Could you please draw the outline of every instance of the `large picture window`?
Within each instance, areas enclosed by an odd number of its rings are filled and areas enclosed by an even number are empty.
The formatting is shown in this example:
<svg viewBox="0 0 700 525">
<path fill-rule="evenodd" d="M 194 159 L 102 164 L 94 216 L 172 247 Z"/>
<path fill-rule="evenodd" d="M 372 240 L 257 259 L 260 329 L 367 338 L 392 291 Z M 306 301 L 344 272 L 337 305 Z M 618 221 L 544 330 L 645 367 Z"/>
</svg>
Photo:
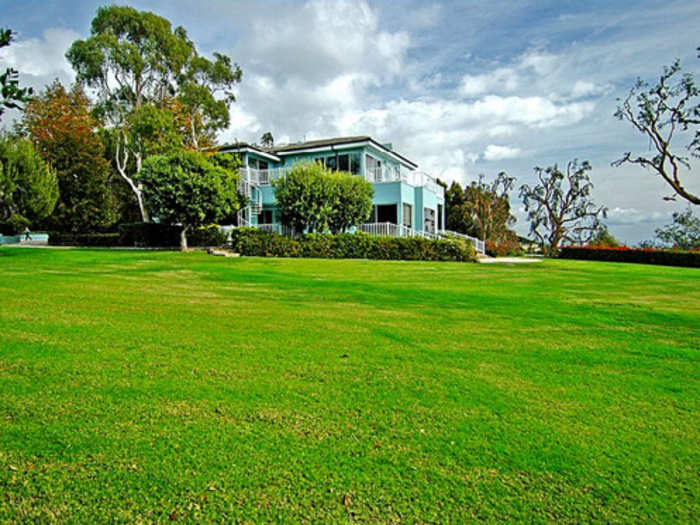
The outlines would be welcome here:
<svg viewBox="0 0 700 525">
<path fill-rule="evenodd" d="M 330 156 L 314 158 L 314 160 L 324 166 L 328 169 L 334 171 L 345 171 L 354 174 L 359 174 L 360 170 L 360 155 L 357 153 L 352 153 L 348 154 L 339 154 Z"/>
</svg>

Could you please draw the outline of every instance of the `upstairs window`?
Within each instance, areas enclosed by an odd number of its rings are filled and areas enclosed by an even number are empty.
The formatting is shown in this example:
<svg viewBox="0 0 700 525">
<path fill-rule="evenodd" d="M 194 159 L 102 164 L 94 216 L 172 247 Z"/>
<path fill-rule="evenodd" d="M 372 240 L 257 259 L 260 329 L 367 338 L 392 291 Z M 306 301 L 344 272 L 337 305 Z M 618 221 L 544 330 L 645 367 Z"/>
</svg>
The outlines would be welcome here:
<svg viewBox="0 0 700 525">
<path fill-rule="evenodd" d="M 324 157 L 318 157 L 313 160 L 317 162 L 328 169 L 334 171 L 345 171 L 354 174 L 359 174 L 360 170 L 360 156 L 356 153 L 352 153 L 348 154 L 341 154 Z"/>
</svg>

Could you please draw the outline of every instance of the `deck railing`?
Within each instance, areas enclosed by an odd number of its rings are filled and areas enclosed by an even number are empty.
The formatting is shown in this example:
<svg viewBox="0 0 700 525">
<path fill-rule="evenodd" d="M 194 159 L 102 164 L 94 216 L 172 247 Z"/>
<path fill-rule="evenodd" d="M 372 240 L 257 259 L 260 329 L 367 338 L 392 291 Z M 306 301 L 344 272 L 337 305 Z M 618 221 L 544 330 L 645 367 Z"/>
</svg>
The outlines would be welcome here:
<svg viewBox="0 0 700 525">
<path fill-rule="evenodd" d="M 392 182 L 400 181 L 415 187 L 424 187 L 440 196 L 444 196 L 444 190 L 433 177 L 423 172 L 410 171 L 403 169 L 395 169 L 384 166 L 383 167 L 371 168 L 366 168 L 365 179 L 369 182 L 373 183 Z M 289 168 L 274 168 L 268 169 L 240 168 L 240 175 L 241 183 L 257 186 L 270 185 L 273 181 L 283 177 L 289 170 Z"/>
<path fill-rule="evenodd" d="M 369 223 L 360 225 L 357 229 L 360 231 L 373 235 L 383 236 L 404 237 L 421 237 L 433 239 L 440 238 L 439 234 L 414 229 L 404 225 L 399 225 L 388 222 L 381 222 L 377 223 Z"/>
</svg>

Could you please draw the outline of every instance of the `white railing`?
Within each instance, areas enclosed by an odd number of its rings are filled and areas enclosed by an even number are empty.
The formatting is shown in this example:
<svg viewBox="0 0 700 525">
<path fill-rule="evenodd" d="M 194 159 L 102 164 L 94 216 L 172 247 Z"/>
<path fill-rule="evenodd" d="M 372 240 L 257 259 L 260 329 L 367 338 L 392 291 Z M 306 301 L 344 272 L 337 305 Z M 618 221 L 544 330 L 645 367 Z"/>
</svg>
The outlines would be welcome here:
<svg viewBox="0 0 700 525">
<path fill-rule="evenodd" d="M 275 180 L 284 177 L 288 170 L 288 168 L 279 168 L 265 169 L 261 170 L 252 168 L 240 168 L 239 172 L 241 180 L 250 184 L 258 186 L 271 184 Z"/>
<path fill-rule="evenodd" d="M 282 234 L 288 236 L 293 236 L 294 232 L 292 228 L 282 225 L 278 223 L 259 223 L 253 227 L 255 227 L 262 230 Z"/>
<path fill-rule="evenodd" d="M 380 223 L 369 223 L 360 225 L 357 229 L 360 231 L 373 235 L 399 237 L 421 237 L 433 239 L 439 238 L 439 234 L 414 229 L 404 225 L 399 225 L 388 222 L 382 222 Z"/>
<path fill-rule="evenodd" d="M 467 240 L 471 242 L 474 248 L 477 253 L 485 254 L 485 245 L 484 241 L 474 237 L 464 234 L 456 232 L 449 230 L 445 230 L 441 232 L 443 236 L 461 238 L 459 239 Z"/>
<path fill-rule="evenodd" d="M 375 168 L 367 168 L 365 174 L 365 179 L 369 182 L 373 183 L 392 182 L 400 181 L 413 186 L 424 187 L 441 197 L 444 196 L 444 190 L 433 177 L 423 172 L 418 172 L 406 170 L 402 168 L 398 170 L 387 166 L 383 166 Z M 284 177 L 290 168 L 274 168 L 261 170 L 252 168 L 239 168 L 241 189 L 250 192 L 246 186 L 259 186 L 270 185 L 273 181 Z"/>
<path fill-rule="evenodd" d="M 444 188 L 437 183 L 436 179 L 424 172 L 418 172 L 401 169 L 397 170 L 386 167 L 377 167 L 375 168 L 367 168 L 365 176 L 366 180 L 372 183 L 391 182 L 401 181 L 412 186 L 424 187 L 439 196 L 444 197 Z"/>
</svg>

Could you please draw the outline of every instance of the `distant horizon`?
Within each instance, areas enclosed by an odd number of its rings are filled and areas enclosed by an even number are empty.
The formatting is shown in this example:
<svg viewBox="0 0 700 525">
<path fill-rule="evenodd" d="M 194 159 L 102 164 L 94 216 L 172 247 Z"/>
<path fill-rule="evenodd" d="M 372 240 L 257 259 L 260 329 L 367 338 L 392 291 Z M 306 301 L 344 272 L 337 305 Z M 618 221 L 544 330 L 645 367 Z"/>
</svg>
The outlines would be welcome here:
<svg viewBox="0 0 700 525">
<path fill-rule="evenodd" d="M 467 184 L 483 173 L 491 180 L 501 170 L 517 178 L 517 185 L 534 182 L 534 166 L 562 165 L 575 158 L 592 162 L 593 200 L 611 210 L 605 223 L 619 240 L 631 245 L 654 237 L 654 229 L 671 222 L 671 214 L 689 205 L 680 198 L 673 202 L 662 199 L 673 192 L 660 178 L 635 166 L 611 167 L 624 152 L 648 153 L 646 139 L 613 116 L 619 96 L 624 98 L 637 77 L 654 83 L 664 68 L 679 58 L 684 71 L 698 75 L 700 64 L 697 56 L 700 3 L 678 0 L 660 5 L 652 1 L 586 2 L 490 2 L 370 2 L 330 1 L 245 3 L 216 0 L 196 6 L 182 0 L 115 2 L 154 12 L 185 28 L 202 53 L 223 52 L 240 65 L 244 75 L 231 111 L 231 125 L 219 137 L 220 142 L 256 142 L 269 130 L 277 143 L 367 134 L 380 143 L 388 143 L 435 178 Z M 0 51 L 0 67 L 17 67 L 22 83 L 40 90 L 55 78 L 68 85 L 76 78 L 64 55 L 73 40 L 87 37 L 97 8 L 110 2 L 79 0 L 68 3 L 56 0 L 15 2 L 0 0 L 5 16 L 4 25 L 17 33 L 13 45 Z M 518 234 L 528 236 L 528 226 L 515 190 L 511 195 Z M 691 160 L 693 171 L 683 180 L 688 188 L 700 193 L 699 160 Z M 10 126 L 17 112 L 6 112 L 2 125 Z"/>
</svg>

